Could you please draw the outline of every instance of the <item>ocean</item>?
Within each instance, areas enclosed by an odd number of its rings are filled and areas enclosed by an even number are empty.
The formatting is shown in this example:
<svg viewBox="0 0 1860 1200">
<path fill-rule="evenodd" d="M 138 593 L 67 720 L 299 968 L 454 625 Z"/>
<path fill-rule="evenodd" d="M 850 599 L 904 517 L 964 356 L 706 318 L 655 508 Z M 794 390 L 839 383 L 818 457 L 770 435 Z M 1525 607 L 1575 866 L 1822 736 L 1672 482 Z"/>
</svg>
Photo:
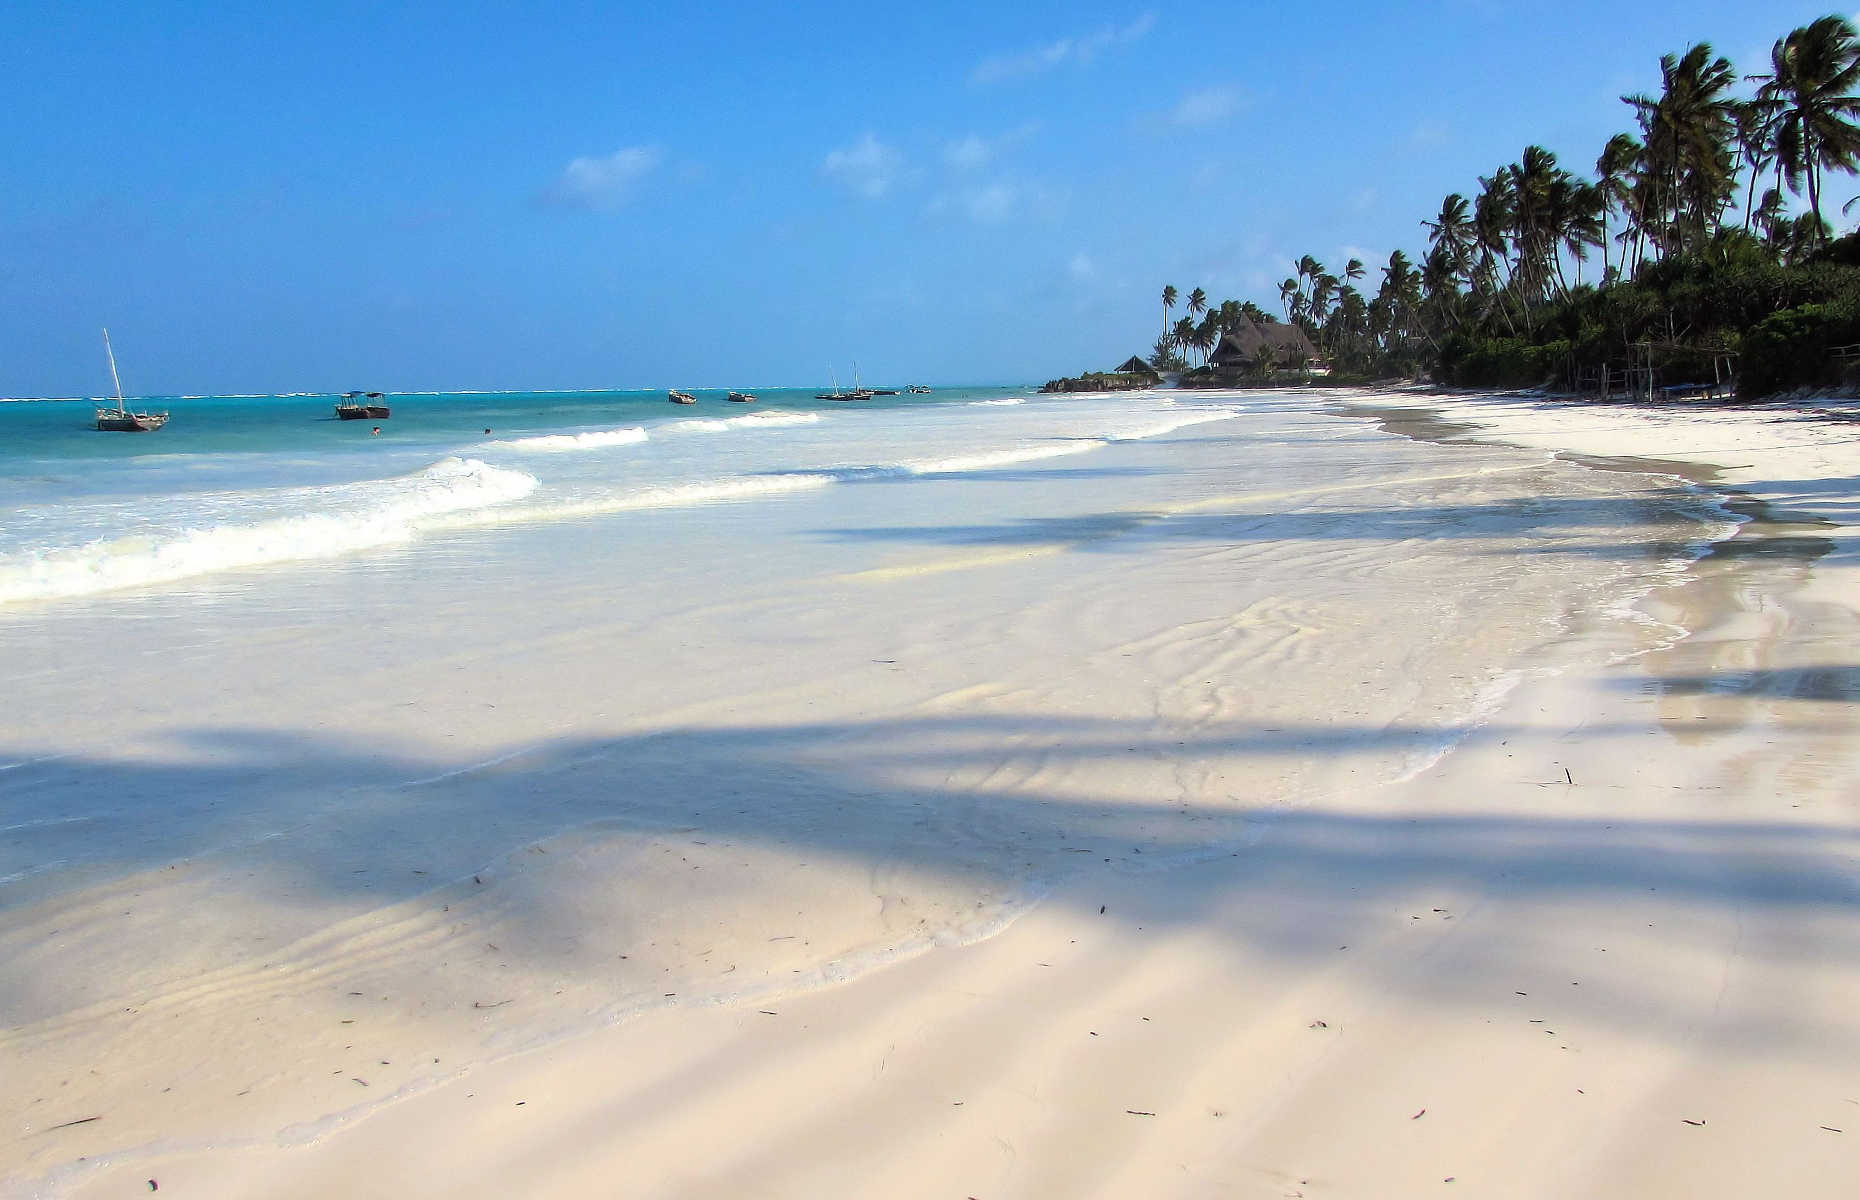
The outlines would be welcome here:
<svg viewBox="0 0 1860 1200">
<path fill-rule="evenodd" d="M 1119 405 L 1040 402 L 1026 387 L 984 387 L 882 397 L 855 403 L 817 400 L 812 389 L 765 390 L 754 404 L 730 403 L 719 393 L 703 393 L 697 406 L 671 406 L 662 392 L 396 394 L 389 419 L 342 421 L 334 417 L 335 396 L 152 397 L 131 406 L 173 413 L 165 429 L 149 434 L 97 433 L 89 401 L 0 402 L 0 605 L 42 602 L 284 564 L 327 562 L 476 525 L 534 523 L 629 510 L 764 498 L 877 474 L 941 472 L 1079 453 L 1092 441 L 1144 436 L 1218 409 L 1170 405 L 1161 421 Z"/>
</svg>

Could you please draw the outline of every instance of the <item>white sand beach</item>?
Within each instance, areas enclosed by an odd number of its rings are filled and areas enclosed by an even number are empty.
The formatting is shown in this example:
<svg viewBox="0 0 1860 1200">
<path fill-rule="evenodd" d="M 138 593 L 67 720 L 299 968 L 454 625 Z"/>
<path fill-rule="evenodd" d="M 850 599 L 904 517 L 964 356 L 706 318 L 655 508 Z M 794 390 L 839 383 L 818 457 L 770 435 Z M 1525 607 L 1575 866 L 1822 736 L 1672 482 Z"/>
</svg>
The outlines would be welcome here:
<svg viewBox="0 0 1860 1200">
<path fill-rule="evenodd" d="M 1578 405 L 1528 397 L 1295 391 L 1122 399 L 1139 419 L 902 474 L 841 469 L 837 484 L 760 499 L 470 530 L 326 569 L 270 570 L 7 613 L 0 627 L 11 706 L 0 771 L 11 857 L 0 863 L 0 1192 L 26 1196 L 507 1197 L 1851 1197 L 1860 1171 L 1860 420 L 1798 410 Z"/>
</svg>

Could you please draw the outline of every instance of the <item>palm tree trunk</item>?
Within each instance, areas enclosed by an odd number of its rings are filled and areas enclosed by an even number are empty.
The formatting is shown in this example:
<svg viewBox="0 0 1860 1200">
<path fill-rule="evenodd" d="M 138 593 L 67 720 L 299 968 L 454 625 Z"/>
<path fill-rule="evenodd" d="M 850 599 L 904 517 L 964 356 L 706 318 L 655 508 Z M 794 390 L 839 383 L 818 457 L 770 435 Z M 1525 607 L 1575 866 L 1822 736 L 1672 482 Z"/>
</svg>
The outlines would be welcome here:
<svg viewBox="0 0 1860 1200">
<path fill-rule="evenodd" d="M 1803 139 L 1803 150 L 1807 164 L 1808 186 L 1810 197 L 1811 210 L 1814 216 L 1813 239 L 1817 245 L 1821 244 L 1823 225 L 1821 215 L 1819 182 L 1820 166 L 1812 135 L 1804 122 Z"/>
</svg>

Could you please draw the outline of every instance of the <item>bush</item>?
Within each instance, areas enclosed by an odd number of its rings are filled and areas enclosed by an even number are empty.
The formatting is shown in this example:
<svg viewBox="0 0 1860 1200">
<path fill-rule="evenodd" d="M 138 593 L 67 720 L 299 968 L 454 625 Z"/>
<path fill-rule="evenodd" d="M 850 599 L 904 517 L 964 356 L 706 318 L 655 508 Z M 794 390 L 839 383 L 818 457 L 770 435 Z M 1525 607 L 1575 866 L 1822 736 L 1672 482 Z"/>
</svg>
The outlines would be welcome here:
<svg viewBox="0 0 1860 1200">
<path fill-rule="evenodd" d="M 1832 352 L 1834 347 L 1860 343 L 1860 318 L 1852 301 L 1834 304 L 1811 304 L 1771 313 L 1743 335 L 1738 366 L 1738 391 L 1741 398 L 1761 398 L 1792 387 L 1829 385 L 1839 382 L 1839 373 Z"/>
<path fill-rule="evenodd" d="M 1456 339 L 1442 352 L 1443 377 L 1452 384 L 1470 387 L 1531 387 L 1560 379 L 1565 373 L 1570 356 L 1570 342 L 1561 338 L 1535 345 L 1521 338 L 1491 338 L 1487 339 Z"/>
</svg>

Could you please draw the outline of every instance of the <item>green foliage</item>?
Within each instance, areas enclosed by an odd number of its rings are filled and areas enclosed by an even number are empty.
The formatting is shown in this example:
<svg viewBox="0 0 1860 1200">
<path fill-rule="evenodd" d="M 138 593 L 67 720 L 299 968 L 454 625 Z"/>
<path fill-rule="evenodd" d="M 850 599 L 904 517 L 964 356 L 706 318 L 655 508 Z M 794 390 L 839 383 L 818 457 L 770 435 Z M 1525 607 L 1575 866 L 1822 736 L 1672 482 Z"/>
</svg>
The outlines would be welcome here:
<svg viewBox="0 0 1860 1200">
<path fill-rule="evenodd" d="M 1570 343 L 1562 338 L 1539 344 L 1512 337 L 1462 337 L 1451 340 L 1443 350 L 1441 366 L 1443 381 L 1459 386 L 1493 388 L 1538 386 L 1553 382 L 1565 374 L 1570 355 Z"/>
<path fill-rule="evenodd" d="M 1860 304 L 1851 298 L 1839 303 L 1806 305 L 1769 314 L 1742 337 L 1738 379 L 1740 396 L 1759 397 L 1800 386 L 1823 386 L 1838 382 L 1838 365 L 1831 351 L 1837 347 L 1860 343 Z"/>
</svg>

